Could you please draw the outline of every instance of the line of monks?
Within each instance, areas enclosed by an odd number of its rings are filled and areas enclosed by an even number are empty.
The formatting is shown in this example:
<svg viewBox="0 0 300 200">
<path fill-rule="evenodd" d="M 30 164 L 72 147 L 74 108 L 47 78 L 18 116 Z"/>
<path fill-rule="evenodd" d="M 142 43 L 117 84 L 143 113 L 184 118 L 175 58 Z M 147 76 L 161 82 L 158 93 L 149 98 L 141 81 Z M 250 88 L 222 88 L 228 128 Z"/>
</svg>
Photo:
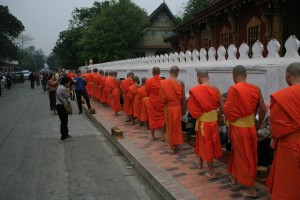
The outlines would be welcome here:
<svg viewBox="0 0 300 200">
<path fill-rule="evenodd" d="M 141 86 L 139 82 L 139 78 L 131 72 L 127 74 L 127 78 L 121 81 L 117 77 L 117 71 L 106 74 L 101 70 L 94 69 L 92 74 L 88 72 L 84 75 L 87 82 L 86 88 L 89 95 L 106 105 L 109 105 L 116 116 L 122 109 L 126 114 L 128 122 L 135 123 L 135 118 L 146 124 L 149 123 L 152 139 L 155 140 L 155 130 L 160 130 L 163 142 L 166 138 L 169 145 L 167 151 L 173 154 L 180 151 L 180 146 L 183 142 L 181 122 L 182 116 L 188 111 L 193 118 L 197 119 L 195 128 L 196 134 L 195 152 L 198 158 L 195 165 L 201 169 L 204 160 L 207 164 L 209 170 L 205 175 L 211 178 L 216 178 L 213 162 L 213 159 L 222 156 L 222 151 L 218 127 L 218 119 L 224 115 L 226 119 L 226 123 L 229 128 L 230 140 L 232 145 L 228 166 L 228 177 L 232 184 L 241 184 L 247 188 L 241 192 L 244 196 L 257 197 L 254 185 L 257 169 L 257 147 L 258 143 L 257 132 L 261 125 L 267 111 L 262 94 L 259 87 L 246 82 L 247 69 L 240 65 L 233 68 L 232 72 L 234 84 L 228 90 L 227 100 L 224 105 L 219 89 L 215 86 L 210 84 L 208 72 L 204 70 L 197 71 L 197 77 L 199 84 L 189 90 L 189 98 L 187 102 L 184 83 L 177 79 L 180 69 L 176 66 L 170 67 L 170 77 L 165 79 L 160 77 L 160 67 L 154 67 L 152 71 L 153 77 L 147 79 L 143 77 Z M 270 118 L 273 141 L 272 145 L 275 150 L 275 154 L 270 174 L 267 183 L 273 200 L 289 199 L 293 200 L 300 199 L 300 63 L 291 63 L 286 70 L 286 80 L 289 86 L 271 95 Z M 120 102 L 120 95 L 123 95 L 123 109 Z M 254 120 L 257 114 L 259 119 Z"/>
</svg>

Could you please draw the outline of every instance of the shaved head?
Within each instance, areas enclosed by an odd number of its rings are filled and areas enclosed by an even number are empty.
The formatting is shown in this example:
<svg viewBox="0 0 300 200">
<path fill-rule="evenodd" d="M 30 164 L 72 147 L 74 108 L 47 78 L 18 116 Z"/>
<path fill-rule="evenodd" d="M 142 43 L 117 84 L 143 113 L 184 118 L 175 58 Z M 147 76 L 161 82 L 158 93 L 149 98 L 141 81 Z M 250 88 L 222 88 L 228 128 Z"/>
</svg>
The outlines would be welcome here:
<svg viewBox="0 0 300 200">
<path fill-rule="evenodd" d="M 112 76 L 116 76 L 117 78 L 117 71 L 113 71 L 112 74 Z"/>
<path fill-rule="evenodd" d="M 178 75 L 179 71 L 179 70 L 178 66 L 172 66 L 170 69 L 170 74 L 173 74 Z"/>
<path fill-rule="evenodd" d="M 147 78 L 143 77 L 142 80 L 142 81 L 143 86 L 146 82 Z"/>
<path fill-rule="evenodd" d="M 297 77 L 299 78 L 300 76 L 300 63 L 294 62 L 296 63 L 292 63 L 287 67 L 286 72 L 291 74 L 292 76 Z"/>
<path fill-rule="evenodd" d="M 233 75 L 236 76 L 241 76 L 246 77 L 247 75 L 246 71 L 247 73 L 247 71 L 245 67 L 241 65 L 239 65 L 233 68 Z"/>
<path fill-rule="evenodd" d="M 207 70 L 202 70 L 204 69 L 200 70 L 197 70 L 197 76 L 200 77 L 209 77 L 208 74 Z"/>
<path fill-rule="evenodd" d="M 134 74 L 133 72 L 129 72 L 127 75 L 127 79 L 129 77 L 133 78 Z"/>
<path fill-rule="evenodd" d="M 158 67 L 153 67 L 152 74 L 155 75 L 159 75 L 160 73 L 160 68 Z"/>
<path fill-rule="evenodd" d="M 140 81 L 138 76 L 134 76 L 133 79 L 134 82 L 139 84 Z"/>
<path fill-rule="evenodd" d="M 93 72 L 98 72 L 98 70 L 99 69 L 95 68 L 94 67 Z"/>
<path fill-rule="evenodd" d="M 99 70 L 99 72 L 98 73 L 102 75 L 104 75 L 104 71 L 103 70 Z"/>
</svg>

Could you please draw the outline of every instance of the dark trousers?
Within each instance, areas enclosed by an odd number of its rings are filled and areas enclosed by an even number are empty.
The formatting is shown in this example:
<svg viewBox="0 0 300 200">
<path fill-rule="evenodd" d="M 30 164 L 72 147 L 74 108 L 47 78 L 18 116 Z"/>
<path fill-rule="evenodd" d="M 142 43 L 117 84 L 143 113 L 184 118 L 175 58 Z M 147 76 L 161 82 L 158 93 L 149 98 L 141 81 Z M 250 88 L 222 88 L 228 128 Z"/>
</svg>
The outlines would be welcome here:
<svg viewBox="0 0 300 200">
<path fill-rule="evenodd" d="M 272 164 L 273 158 L 273 153 L 270 147 L 271 139 L 272 138 L 266 138 L 258 143 L 258 165 L 261 166 L 268 166 Z"/>
<path fill-rule="evenodd" d="M 77 102 L 78 104 L 78 108 L 81 113 L 82 111 L 82 101 L 81 103 L 82 98 L 82 96 L 85 100 L 88 107 L 89 108 L 91 108 L 90 103 L 89 97 L 88 96 L 86 90 L 75 90 Z"/>
<path fill-rule="evenodd" d="M 34 80 L 30 80 L 31 84 L 31 89 L 35 88 L 34 87 Z"/>
<path fill-rule="evenodd" d="M 60 130 L 61 134 L 61 140 L 64 140 L 68 135 L 69 130 L 68 129 L 68 114 L 65 109 L 63 105 L 59 104 L 57 104 L 56 107 L 57 112 L 61 122 Z"/>
<path fill-rule="evenodd" d="M 44 81 L 42 81 L 43 90 L 46 91 L 46 87 L 47 83 Z"/>
</svg>

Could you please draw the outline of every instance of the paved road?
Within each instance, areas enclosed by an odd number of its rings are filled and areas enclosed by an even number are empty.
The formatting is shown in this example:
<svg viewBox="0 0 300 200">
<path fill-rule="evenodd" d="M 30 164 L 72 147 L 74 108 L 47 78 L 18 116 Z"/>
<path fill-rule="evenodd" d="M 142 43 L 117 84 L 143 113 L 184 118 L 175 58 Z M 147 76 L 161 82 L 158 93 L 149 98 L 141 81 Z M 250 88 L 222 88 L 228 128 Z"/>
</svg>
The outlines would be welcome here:
<svg viewBox="0 0 300 200">
<path fill-rule="evenodd" d="M 95 126 L 91 123 L 86 115 L 77 115 L 77 108 L 74 115 L 69 118 L 69 125 L 70 133 L 73 137 L 71 142 L 61 142 L 59 130 L 59 118 L 49 111 L 49 102 L 47 93 L 43 93 L 40 86 L 30 90 L 30 84 L 27 80 L 24 84 L 17 84 L 13 85 L 11 90 L 4 91 L 0 99 L 0 200 L 63 200 L 68 199 L 77 200 L 120 199 L 124 200 L 139 199 L 160 199 L 160 197 L 124 158 L 118 152 L 104 137 Z"/>
</svg>

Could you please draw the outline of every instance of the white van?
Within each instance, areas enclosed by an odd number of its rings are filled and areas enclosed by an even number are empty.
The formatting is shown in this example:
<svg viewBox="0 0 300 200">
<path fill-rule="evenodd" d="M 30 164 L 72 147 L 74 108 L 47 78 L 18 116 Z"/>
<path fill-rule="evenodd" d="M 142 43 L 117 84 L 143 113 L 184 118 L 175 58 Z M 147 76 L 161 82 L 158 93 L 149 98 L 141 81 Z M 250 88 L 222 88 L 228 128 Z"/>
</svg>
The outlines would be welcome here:
<svg viewBox="0 0 300 200">
<path fill-rule="evenodd" d="M 24 78 L 24 80 L 28 80 L 30 73 L 30 71 L 28 70 L 22 70 L 21 73 L 23 74 Z"/>
</svg>

